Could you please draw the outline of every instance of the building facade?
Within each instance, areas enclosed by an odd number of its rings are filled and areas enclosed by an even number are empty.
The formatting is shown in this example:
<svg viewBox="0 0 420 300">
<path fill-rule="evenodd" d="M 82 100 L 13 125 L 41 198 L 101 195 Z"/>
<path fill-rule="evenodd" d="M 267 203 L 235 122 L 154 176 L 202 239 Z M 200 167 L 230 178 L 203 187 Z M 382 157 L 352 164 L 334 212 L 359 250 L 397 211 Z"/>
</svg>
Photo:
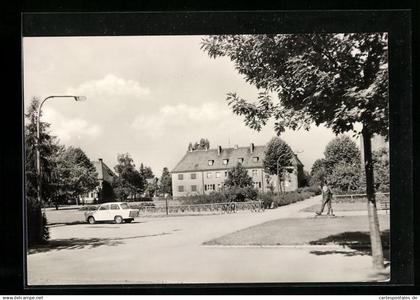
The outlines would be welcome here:
<svg viewBox="0 0 420 300">
<path fill-rule="evenodd" d="M 284 176 L 284 180 L 280 183 L 276 175 L 271 175 L 265 172 L 263 166 L 263 161 L 265 157 L 266 146 L 256 146 L 252 144 L 248 147 L 223 148 L 219 145 L 216 149 L 196 150 L 189 149 L 182 159 L 171 172 L 172 180 L 172 190 L 174 198 L 193 195 L 206 194 L 219 190 L 224 186 L 224 182 L 228 176 L 228 171 L 239 163 L 247 170 L 249 175 L 253 180 L 253 186 L 262 192 L 277 191 L 280 184 L 283 191 L 292 191 L 297 189 L 301 184 L 303 177 L 303 165 L 295 154 L 292 160 L 292 165 L 287 167 L 287 171 Z"/>
<path fill-rule="evenodd" d="M 105 164 L 101 158 L 99 158 L 98 161 L 94 161 L 92 162 L 95 167 L 96 171 L 98 175 L 98 183 L 97 187 L 93 190 L 81 196 L 79 200 L 82 204 L 87 204 L 107 202 L 114 200 L 112 190 L 112 184 L 116 176 L 114 172 Z"/>
</svg>

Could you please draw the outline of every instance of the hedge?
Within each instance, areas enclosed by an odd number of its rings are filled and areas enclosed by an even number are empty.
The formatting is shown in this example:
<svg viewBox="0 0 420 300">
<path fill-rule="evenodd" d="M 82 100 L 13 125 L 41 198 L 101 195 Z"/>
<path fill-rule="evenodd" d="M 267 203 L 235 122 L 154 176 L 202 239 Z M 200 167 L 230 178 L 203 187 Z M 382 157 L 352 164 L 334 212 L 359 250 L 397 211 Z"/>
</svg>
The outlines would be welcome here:
<svg viewBox="0 0 420 300">
<path fill-rule="evenodd" d="M 259 197 L 262 201 L 264 205 L 264 207 L 269 208 L 269 207 L 276 208 L 282 206 L 283 206 L 304 200 L 316 195 L 316 193 L 315 192 L 305 191 L 295 191 L 291 192 L 287 192 L 278 194 L 279 193 L 268 193 L 260 194 Z"/>
</svg>

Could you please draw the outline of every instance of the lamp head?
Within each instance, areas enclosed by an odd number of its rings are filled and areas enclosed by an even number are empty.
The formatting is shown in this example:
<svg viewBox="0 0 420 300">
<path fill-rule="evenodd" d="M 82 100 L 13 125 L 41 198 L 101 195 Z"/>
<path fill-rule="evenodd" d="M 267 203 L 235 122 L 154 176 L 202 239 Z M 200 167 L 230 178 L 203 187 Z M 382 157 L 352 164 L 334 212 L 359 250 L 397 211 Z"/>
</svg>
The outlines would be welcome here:
<svg viewBox="0 0 420 300">
<path fill-rule="evenodd" d="M 87 97 L 85 96 L 75 96 L 74 99 L 75 97 L 75 101 L 86 101 L 87 99 Z"/>
</svg>

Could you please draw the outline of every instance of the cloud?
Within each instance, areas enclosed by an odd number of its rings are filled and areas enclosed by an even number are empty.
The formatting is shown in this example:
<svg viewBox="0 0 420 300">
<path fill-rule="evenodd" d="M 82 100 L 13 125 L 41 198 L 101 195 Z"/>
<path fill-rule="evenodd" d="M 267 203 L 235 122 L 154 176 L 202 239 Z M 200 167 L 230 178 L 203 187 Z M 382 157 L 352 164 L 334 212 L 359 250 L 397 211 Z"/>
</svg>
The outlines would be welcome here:
<svg viewBox="0 0 420 300">
<path fill-rule="evenodd" d="M 136 99 L 141 98 L 150 94 L 150 89 L 142 86 L 136 81 L 128 79 L 124 79 L 116 76 L 112 74 L 107 74 L 104 78 L 97 80 L 93 80 L 83 83 L 77 87 L 71 87 L 66 91 L 70 94 L 82 95 L 86 96 L 89 100 L 93 99 L 104 100 L 115 100 Z"/>
<path fill-rule="evenodd" d="M 70 119 L 66 117 L 62 114 L 55 110 L 51 108 L 46 108 L 43 112 L 43 121 L 47 122 L 51 124 L 51 128 L 52 134 L 57 136 L 61 142 L 66 143 L 73 139 L 92 138 L 96 138 L 102 135 L 102 128 L 95 124 L 91 124 L 87 121 L 83 119 L 78 118 Z"/>
<path fill-rule="evenodd" d="M 207 102 L 197 106 L 189 105 L 182 103 L 174 105 L 168 105 L 161 107 L 157 113 L 149 115 L 141 115 L 135 118 L 131 124 L 131 127 L 150 136 L 160 136 L 167 132 L 183 128 L 188 131 L 201 126 L 218 125 L 226 120 L 230 118 L 230 112 L 227 106 L 214 103 Z"/>
</svg>

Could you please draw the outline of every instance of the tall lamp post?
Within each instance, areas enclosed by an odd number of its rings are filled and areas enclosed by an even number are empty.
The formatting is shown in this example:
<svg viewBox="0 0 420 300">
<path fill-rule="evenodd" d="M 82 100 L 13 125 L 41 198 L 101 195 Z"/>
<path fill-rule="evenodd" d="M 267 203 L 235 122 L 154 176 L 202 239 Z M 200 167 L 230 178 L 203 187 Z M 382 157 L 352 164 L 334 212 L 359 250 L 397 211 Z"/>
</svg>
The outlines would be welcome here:
<svg viewBox="0 0 420 300">
<path fill-rule="evenodd" d="M 75 100 L 76 101 L 85 101 L 87 97 L 83 96 L 67 95 L 55 95 L 53 96 L 49 96 L 44 99 L 39 105 L 37 111 L 37 120 L 36 118 L 37 124 L 36 123 L 37 127 L 36 150 L 36 155 L 37 181 L 37 199 L 39 204 L 42 205 L 41 192 L 41 167 L 40 146 L 40 120 L 42 105 L 48 100 L 54 98 L 71 98 Z"/>
</svg>

